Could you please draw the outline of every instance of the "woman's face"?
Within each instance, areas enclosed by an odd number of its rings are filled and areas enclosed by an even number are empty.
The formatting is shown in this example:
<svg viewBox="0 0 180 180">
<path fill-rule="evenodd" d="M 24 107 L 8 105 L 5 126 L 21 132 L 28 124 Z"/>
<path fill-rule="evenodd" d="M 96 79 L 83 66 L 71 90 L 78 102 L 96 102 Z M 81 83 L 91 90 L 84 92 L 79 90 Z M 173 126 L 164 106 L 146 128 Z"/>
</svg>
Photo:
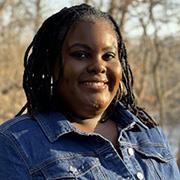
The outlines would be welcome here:
<svg viewBox="0 0 180 180">
<path fill-rule="evenodd" d="M 55 67 L 55 78 L 58 82 L 56 91 L 58 96 L 64 102 L 59 102 L 60 104 L 65 106 L 69 112 L 75 113 L 77 115 L 84 118 L 91 118 L 104 112 L 109 105 L 116 94 L 121 80 L 122 76 L 121 68 L 118 55 L 118 45 L 116 35 L 110 24 L 103 19 L 89 22 L 82 21 L 76 24 L 71 28 L 66 37 L 62 48 L 63 76 L 59 78 L 59 66 Z"/>
</svg>

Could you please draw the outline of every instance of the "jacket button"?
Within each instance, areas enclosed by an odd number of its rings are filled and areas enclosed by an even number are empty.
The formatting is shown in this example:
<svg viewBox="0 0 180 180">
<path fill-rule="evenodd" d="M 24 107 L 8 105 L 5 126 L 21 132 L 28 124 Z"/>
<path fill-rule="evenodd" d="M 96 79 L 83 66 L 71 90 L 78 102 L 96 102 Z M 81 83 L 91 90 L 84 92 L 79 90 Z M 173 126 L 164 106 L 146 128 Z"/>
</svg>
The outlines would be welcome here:
<svg viewBox="0 0 180 180">
<path fill-rule="evenodd" d="M 144 176 L 141 172 L 137 172 L 137 174 L 136 174 L 138 179 L 141 180 L 145 179 L 144 178 Z"/>
<path fill-rule="evenodd" d="M 135 155 L 134 154 L 134 149 L 132 148 L 128 148 L 128 154 L 131 156 Z"/>
</svg>

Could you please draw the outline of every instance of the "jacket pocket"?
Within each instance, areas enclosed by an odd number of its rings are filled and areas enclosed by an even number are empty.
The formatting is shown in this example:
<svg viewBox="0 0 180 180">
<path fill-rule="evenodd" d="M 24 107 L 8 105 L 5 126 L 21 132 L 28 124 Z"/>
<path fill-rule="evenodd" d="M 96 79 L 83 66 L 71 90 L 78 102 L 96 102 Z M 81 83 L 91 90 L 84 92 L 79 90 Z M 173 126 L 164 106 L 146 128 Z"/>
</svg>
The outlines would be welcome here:
<svg viewBox="0 0 180 180">
<path fill-rule="evenodd" d="M 173 160 L 173 157 L 169 149 L 165 146 L 164 145 L 164 144 L 148 142 L 145 142 L 139 145 L 140 146 L 135 146 L 135 148 L 134 148 L 136 152 L 140 154 L 146 158 L 150 158 L 151 160 L 151 158 L 158 161 L 163 163 L 163 162 L 165 163 L 171 160 L 172 158 Z"/>
<path fill-rule="evenodd" d="M 88 177 L 96 179 L 93 177 L 98 177 L 100 171 L 98 171 L 99 162 L 97 159 L 93 158 L 69 158 L 67 159 L 59 159 L 50 163 L 46 166 L 41 169 L 42 172 L 45 177 L 45 179 L 50 180 L 72 180 L 76 179 L 87 178 L 88 180 Z"/>
<path fill-rule="evenodd" d="M 177 169 L 174 157 L 172 155 L 168 147 L 167 148 L 164 144 L 152 143 L 153 142 L 147 143 L 147 142 L 142 144 L 137 147 L 134 147 L 137 160 L 139 161 L 139 163 L 145 174 L 146 179 L 149 180 L 154 179 L 159 180 L 163 180 L 176 179 L 177 172 L 176 168 Z"/>
</svg>

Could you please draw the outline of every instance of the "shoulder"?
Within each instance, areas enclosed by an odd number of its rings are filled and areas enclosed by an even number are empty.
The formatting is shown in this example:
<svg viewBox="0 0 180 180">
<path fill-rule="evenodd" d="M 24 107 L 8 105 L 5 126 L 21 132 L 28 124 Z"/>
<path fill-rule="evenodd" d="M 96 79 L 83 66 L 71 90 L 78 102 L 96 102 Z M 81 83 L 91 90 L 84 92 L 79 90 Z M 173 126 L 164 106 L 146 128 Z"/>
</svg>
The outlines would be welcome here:
<svg viewBox="0 0 180 180">
<path fill-rule="evenodd" d="M 24 114 L 24 115 L 19 116 L 12 119 L 8 120 L 2 124 L 0 126 L 0 133 L 3 134 L 11 134 L 22 131 L 26 129 L 30 130 L 36 127 L 37 125 L 35 124 L 37 124 L 32 116 L 28 114 Z"/>
<path fill-rule="evenodd" d="M 19 116 L 7 121 L 0 126 L 0 148 L 1 146 L 0 150 L 0 161 L 2 160 L 5 155 L 6 157 L 6 161 L 8 164 L 9 159 L 14 158 L 12 159 L 16 158 L 17 163 L 18 162 L 23 160 L 27 167 L 29 168 L 31 163 L 31 159 L 30 157 L 32 154 L 32 149 L 37 151 L 38 149 L 38 145 L 47 141 L 47 139 L 37 121 L 30 114 L 27 114 Z M 15 163 L 14 160 L 13 163 Z"/>
<path fill-rule="evenodd" d="M 27 147 L 30 141 L 34 141 L 38 140 L 33 137 L 38 137 L 40 138 L 44 136 L 42 131 L 36 120 L 31 115 L 27 114 L 26 114 L 14 118 L 7 121 L 0 126 L 0 146 L 5 146 L 7 142 L 9 146 L 16 147 L 17 150 L 20 151 L 26 147 Z"/>
<path fill-rule="evenodd" d="M 28 138 L 35 128 L 36 124 L 32 117 L 28 114 L 24 114 L 26 115 L 22 115 L 9 120 L 0 125 L 0 146 L 5 148 L 11 148 L 17 151 L 19 151 L 21 142 L 24 139 L 28 139 Z"/>
<path fill-rule="evenodd" d="M 0 126 L 0 167 L 1 165 L 0 172 L 0 176 L 4 179 L 12 179 L 15 177 L 18 179 L 29 179 L 29 167 L 27 158 L 26 154 L 23 149 L 23 147 L 21 144 L 22 138 L 24 138 L 24 134 L 25 134 L 29 131 L 28 127 L 32 127 L 31 124 L 33 124 L 33 119 L 28 115 L 24 115 L 17 117 L 7 121 Z"/>
<path fill-rule="evenodd" d="M 151 145 L 159 147 L 166 148 L 170 149 L 170 148 L 167 137 L 164 132 L 162 128 L 158 125 L 157 126 L 149 127 L 143 123 L 141 121 L 140 123 L 136 123 L 134 127 L 128 131 L 127 132 L 128 135 L 132 143 L 137 144 L 139 146 L 141 146 L 141 144 Z"/>
<path fill-rule="evenodd" d="M 124 131 L 123 131 L 127 136 L 130 142 L 131 143 L 138 147 L 139 147 L 143 144 L 145 146 L 151 146 L 151 145 L 159 147 L 171 149 L 169 148 L 169 144 L 166 136 L 164 132 L 160 126 L 158 125 L 149 126 L 149 125 L 142 121 L 136 116 L 133 114 L 126 108 L 120 104 L 119 103 L 118 116 L 119 122 L 124 129 Z"/>
</svg>

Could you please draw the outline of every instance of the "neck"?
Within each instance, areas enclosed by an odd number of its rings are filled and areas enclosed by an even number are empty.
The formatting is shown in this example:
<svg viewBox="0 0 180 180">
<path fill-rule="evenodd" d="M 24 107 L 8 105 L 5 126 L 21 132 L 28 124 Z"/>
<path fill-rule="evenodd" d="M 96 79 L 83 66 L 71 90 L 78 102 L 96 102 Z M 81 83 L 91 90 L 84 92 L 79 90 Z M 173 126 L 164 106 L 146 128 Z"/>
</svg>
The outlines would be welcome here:
<svg viewBox="0 0 180 180">
<path fill-rule="evenodd" d="M 72 122 L 83 123 L 84 121 L 88 121 L 92 119 L 98 119 L 96 120 L 102 123 L 108 120 L 109 118 L 109 117 L 106 112 L 102 113 L 99 115 L 97 115 L 92 118 L 87 118 L 83 117 L 71 112 L 65 112 L 63 113 L 67 116 L 68 120 L 70 120 Z"/>
<path fill-rule="evenodd" d="M 105 122 L 104 119 L 105 119 L 105 115 L 104 115 L 105 113 L 100 114 L 95 116 L 91 118 L 85 118 L 77 115 L 73 113 L 68 113 L 70 112 L 66 113 L 65 113 L 67 118 L 72 124 L 74 127 L 79 129 L 85 132 L 91 133 L 89 132 L 94 132 L 97 125 L 99 123 Z"/>
</svg>

